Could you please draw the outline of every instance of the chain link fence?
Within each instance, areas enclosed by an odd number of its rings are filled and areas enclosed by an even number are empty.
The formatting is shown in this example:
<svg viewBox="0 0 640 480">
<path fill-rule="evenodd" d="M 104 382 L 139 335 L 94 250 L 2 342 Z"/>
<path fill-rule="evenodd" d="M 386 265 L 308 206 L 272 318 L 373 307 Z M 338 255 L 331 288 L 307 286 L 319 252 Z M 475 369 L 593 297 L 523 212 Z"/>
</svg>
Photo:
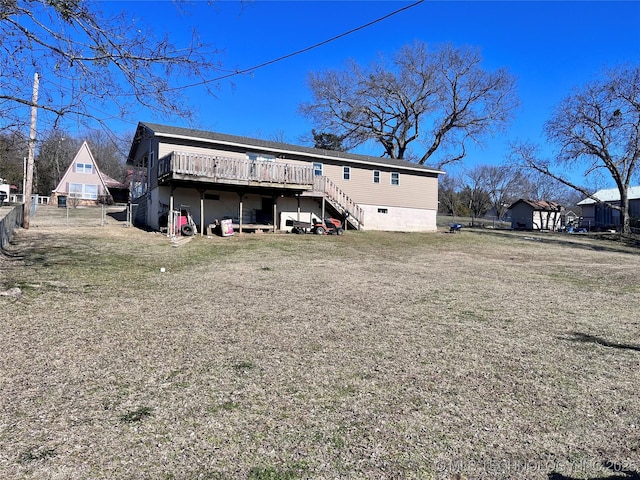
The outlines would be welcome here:
<svg viewBox="0 0 640 480">
<path fill-rule="evenodd" d="M 87 206 L 75 206 L 68 205 L 63 207 L 59 207 L 54 205 L 38 205 L 37 209 L 30 219 L 30 227 L 49 226 L 90 227 L 118 224 L 129 226 L 128 205 L 111 206 L 107 205 Z M 15 208 L 22 209 L 22 205 L 19 205 Z M 18 224 L 22 225 L 22 218 Z"/>
</svg>

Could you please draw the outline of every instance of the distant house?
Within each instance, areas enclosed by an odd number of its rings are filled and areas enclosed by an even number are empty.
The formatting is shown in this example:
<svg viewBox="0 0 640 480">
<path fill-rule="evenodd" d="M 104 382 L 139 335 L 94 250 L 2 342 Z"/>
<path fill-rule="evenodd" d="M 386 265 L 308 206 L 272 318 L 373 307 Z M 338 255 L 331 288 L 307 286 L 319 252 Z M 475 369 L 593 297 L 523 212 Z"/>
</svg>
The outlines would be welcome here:
<svg viewBox="0 0 640 480">
<path fill-rule="evenodd" d="M 61 197 L 72 200 L 78 204 L 88 205 L 99 203 L 126 203 L 128 199 L 128 187 L 105 174 L 101 172 L 86 141 L 82 145 L 56 187 L 53 191 L 51 201 L 56 202 Z"/>
<path fill-rule="evenodd" d="M 511 205 L 508 209 L 511 213 L 511 225 L 512 229 L 527 230 L 547 230 L 553 231 L 561 229 L 563 207 L 557 203 L 552 201 L 538 201 L 519 199 Z"/>
<path fill-rule="evenodd" d="M 621 222 L 620 215 L 620 211 L 609 206 L 614 205 L 619 206 L 620 202 L 620 196 L 617 188 L 605 189 L 597 191 L 593 196 L 600 200 L 600 203 L 591 198 L 587 198 L 579 202 L 578 206 L 582 207 L 583 218 L 580 226 L 592 229 L 614 228 L 619 227 Z M 629 217 L 638 219 L 640 216 L 640 186 L 629 187 L 628 193 L 629 203 Z"/>
<path fill-rule="evenodd" d="M 564 220 L 564 225 L 567 226 L 573 226 L 577 227 L 579 225 L 580 221 L 580 215 L 570 210 L 569 211 L 565 211 L 563 214 Z"/>
<path fill-rule="evenodd" d="M 134 173 L 132 184 L 133 222 L 158 231 L 168 226 L 173 216 L 187 206 L 202 235 L 218 220 L 230 219 L 239 231 L 291 231 L 296 221 L 308 222 L 313 218 L 338 217 L 350 229 L 410 231 L 437 231 L 436 216 L 438 204 L 438 177 L 445 172 L 406 161 L 318 149 L 219 133 L 140 122 L 134 137 L 127 164 Z"/>
</svg>

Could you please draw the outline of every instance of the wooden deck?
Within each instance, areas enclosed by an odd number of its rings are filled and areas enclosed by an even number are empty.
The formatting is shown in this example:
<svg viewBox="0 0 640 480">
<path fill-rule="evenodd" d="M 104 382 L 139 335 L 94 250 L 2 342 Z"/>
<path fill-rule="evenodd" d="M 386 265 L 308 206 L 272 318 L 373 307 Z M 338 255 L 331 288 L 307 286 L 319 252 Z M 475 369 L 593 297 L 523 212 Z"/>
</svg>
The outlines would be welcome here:
<svg viewBox="0 0 640 480">
<path fill-rule="evenodd" d="M 277 161 L 255 160 L 179 152 L 174 151 L 160 159 L 158 163 L 158 184 L 169 184 L 178 181 L 223 185 L 237 187 L 264 188 L 276 189 L 286 195 L 290 193 L 303 196 L 320 197 L 329 201 L 339 214 L 343 216 L 358 230 L 363 224 L 364 212 L 360 206 L 326 176 L 316 176 L 311 165 L 290 164 Z M 254 227 L 255 230 L 265 230 L 260 227 Z M 245 224 L 243 230 L 250 229 Z"/>
<path fill-rule="evenodd" d="M 255 161 L 246 159 L 177 152 L 173 152 L 159 160 L 158 169 L 158 179 L 160 183 L 181 180 L 242 186 L 265 187 L 274 187 L 282 189 L 309 191 L 313 189 L 314 183 L 313 169 L 311 166 L 290 164 L 273 161 Z"/>
</svg>

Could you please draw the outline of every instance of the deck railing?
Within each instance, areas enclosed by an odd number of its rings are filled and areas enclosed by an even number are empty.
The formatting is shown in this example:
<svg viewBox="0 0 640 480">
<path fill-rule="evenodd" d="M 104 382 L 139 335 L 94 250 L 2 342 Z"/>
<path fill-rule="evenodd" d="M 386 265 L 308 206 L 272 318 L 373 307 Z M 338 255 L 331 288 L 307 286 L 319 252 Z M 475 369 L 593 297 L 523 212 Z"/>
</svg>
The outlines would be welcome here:
<svg viewBox="0 0 640 480">
<path fill-rule="evenodd" d="M 158 171 L 159 179 L 170 173 L 208 178 L 214 181 L 221 179 L 236 181 L 261 182 L 281 184 L 313 185 L 313 166 L 287 164 L 273 161 L 253 160 L 179 152 L 173 152 L 159 160 Z"/>
<path fill-rule="evenodd" d="M 364 210 L 355 202 L 331 180 L 325 176 L 316 176 L 314 179 L 314 191 L 324 193 L 328 199 L 338 206 L 343 210 L 342 214 L 347 214 L 355 220 L 356 225 L 358 228 L 363 224 L 364 216 Z"/>
<path fill-rule="evenodd" d="M 173 152 L 159 159 L 158 166 L 158 178 L 173 174 L 184 175 L 198 177 L 212 181 L 253 182 L 279 184 L 308 185 L 314 191 L 322 194 L 345 214 L 353 217 L 351 221 L 359 227 L 363 224 L 364 214 L 362 208 L 358 205 L 344 192 L 328 178 L 324 176 L 315 176 L 312 166 L 281 163 L 274 161 L 255 160 L 179 152 Z"/>
</svg>

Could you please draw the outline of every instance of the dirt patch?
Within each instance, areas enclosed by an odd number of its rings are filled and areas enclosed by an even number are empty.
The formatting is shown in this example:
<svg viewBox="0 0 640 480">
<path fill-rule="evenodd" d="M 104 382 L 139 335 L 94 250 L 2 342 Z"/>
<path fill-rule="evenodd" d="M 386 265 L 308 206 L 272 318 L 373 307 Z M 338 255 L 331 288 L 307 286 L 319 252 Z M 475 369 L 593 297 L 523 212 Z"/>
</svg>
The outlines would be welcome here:
<svg viewBox="0 0 640 480">
<path fill-rule="evenodd" d="M 637 271 L 640 266 L 637 250 L 587 239 L 548 234 L 533 242 L 514 232 L 463 232 L 457 235 L 348 232 L 339 238 L 304 235 L 249 235 L 220 238 L 198 237 L 177 249 L 161 235 L 128 228 L 112 217 L 104 224 L 66 224 L 39 214 L 28 231 L 18 230 L 8 256 L 1 260 L 0 290 L 20 288 L 21 297 L 0 297 L 4 317 L 0 339 L 0 477 L 11 478 L 452 478 L 457 472 L 469 478 L 607 478 L 613 464 L 637 473 L 640 447 L 640 402 L 637 397 L 640 369 Z"/>
</svg>

